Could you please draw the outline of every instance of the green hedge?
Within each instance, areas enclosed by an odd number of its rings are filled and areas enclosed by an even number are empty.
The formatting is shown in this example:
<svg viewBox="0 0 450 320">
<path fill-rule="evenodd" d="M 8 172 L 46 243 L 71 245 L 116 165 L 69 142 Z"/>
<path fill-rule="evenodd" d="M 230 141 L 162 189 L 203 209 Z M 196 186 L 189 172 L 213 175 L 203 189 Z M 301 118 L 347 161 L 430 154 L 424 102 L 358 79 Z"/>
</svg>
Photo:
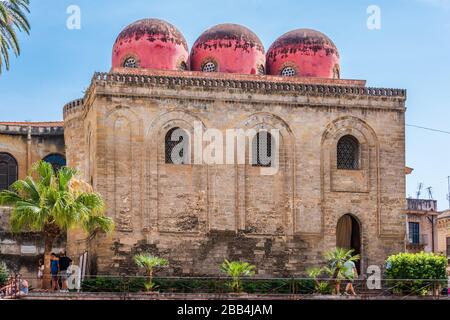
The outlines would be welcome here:
<svg viewBox="0 0 450 320">
<path fill-rule="evenodd" d="M 439 286 L 445 286 L 447 282 L 447 275 L 446 271 L 447 265 L 447 258 L 441 255 L 437 255 L 432 253 L 402 253 L 390 256 L 386 261 L 386 275 L 387 279 L 398 279 L 387 282 L 392 286 L 394 292 L 403 293 L 410 293 L 422 295 L 426 294 L 431 290 Z M 407 281 L 406 279 L 419 279 L 412 281 Z M 401 279 L 405 279 L 404 281 L 399 280 Z"/>
<path fill-rule="evenodd" d="M 181 278 L 171 279 L 155 278 L 153 280 L 157 286 L 157 291 L 165 293 L 227 293 L 231 291 L 227 284 L 229 280 L 223 279 L 197 279 Z M 271 280 L 243 279 L 243 284 L 244 292 L 248 293 L 265 294 L 271 293 L 274 294 L 289 294 L 293 293 L 310 294 L 314 292 L 314 281 L 310 280 L 291 280 L 275 279 Z M 145 291 L 144 286 L 145 281 L 144 277 L 130 278 L 100 277 L 89 279 L 85 279 L 82 283 L 82 292 L 138 292 Z"/>
</svg>

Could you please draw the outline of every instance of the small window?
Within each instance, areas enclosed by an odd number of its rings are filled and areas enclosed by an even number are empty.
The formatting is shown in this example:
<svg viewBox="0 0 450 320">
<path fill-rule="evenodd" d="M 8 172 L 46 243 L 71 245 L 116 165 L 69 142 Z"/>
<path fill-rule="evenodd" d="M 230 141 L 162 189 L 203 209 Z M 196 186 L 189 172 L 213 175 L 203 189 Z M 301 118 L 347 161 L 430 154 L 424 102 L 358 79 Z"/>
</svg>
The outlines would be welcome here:
<svg viewBox="0 0 450 320">
<path fill-rule="evenodd" d="M 137 60 L 133 57 L 128 57 L 124 62 L 123 66 L 126 68 L 138 68 L 138 64 Z"/>
<path fill-rule="evenodd" d="M 340 79 L 340 69 L 339 65 L 336 64 L 333 69 L 333 78 L 336 79 Z"/>
<path fill-rule="evenodd" d="M 186 131 L 177 127 L 175 127 L 168 131 L 165 137 L 165 164 L 189 164 L 189 137 Z"/>
<path fill-rule="evenodd" d="M 274 150 L 275 142 L 272 136 L 269 132 L 265 131 L 259 131 L 253 139 L 252 146 L 252 165 L 256 167 L 272 167 L 272 157 L 274 154 Z"/>
<path fill-rule="evenodd" d="M 264 75 L 265 73 L 265 67 L 262 65 L 258 65 L 257 70 L 257 74 L 260 75 Z"/>
<path fill-rule="evenodd" d="M 66 159 L 63 155 L 57 154 L 52 154 L 47 156 L 42 160 L 44 161 L 51 164 L 55 172 L 56 172 L 63 167 L 66 166 Z"/>
<path fill-rule="evenodd" d="M 351 170 L 355 170 L 359 169 L 359 144 L 358 140 L 354 137 L 350 135 L 346 135 L 339 140 L 337 146 L 337 168 L 340 169 Z"/>
<path fill-rule="evenodd" d="M 415 244 L 415 245 L 419 244 L 420 240 L 420 226 L 418 222 L 409 222 L 408 225 L 409 231 L 409 243 L 411 244 Z"/>
<path fill-rule="evenodd" d="M 18 166 L 17 162 L 15 158 L 9 154 L 5 153 L 0 153 L 0 191 L 7 189 L 18 179 Z"/>
<path fill-rule="evenodd" d="M 284 68 L 283 68 L 281 72 L 281 75 L 287 77 L 292 77 L 296 75 L 296 72 L 294 68 L 289 66 Z"/>
<path fill-rule="evenodd" d="M 210 62 L 205 63 L 202 70 L 204 71 L 202 72 L 217 72 L 217 67 L 215 63 L 210 61 Z"/>
</svg>

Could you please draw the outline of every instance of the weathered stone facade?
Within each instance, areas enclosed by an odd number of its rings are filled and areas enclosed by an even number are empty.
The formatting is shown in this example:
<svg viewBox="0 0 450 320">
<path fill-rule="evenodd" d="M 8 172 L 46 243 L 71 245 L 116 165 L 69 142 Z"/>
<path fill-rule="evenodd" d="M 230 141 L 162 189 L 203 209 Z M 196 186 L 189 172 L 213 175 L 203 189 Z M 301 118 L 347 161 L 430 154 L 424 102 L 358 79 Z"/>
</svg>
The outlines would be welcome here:
<svg viewBox="0 0 450 320">
<path fill-rule="evenodd" d="M 70 232 L 68 236 L 68 254 L 73 257 L 89 250 L 91 258 L 91 272 L 108 273 L 135 272 L 132 255 L 144 251 L 168 258 L 171 266 L 165 272 L 175 275 L 214 275 L 224 258 L 245 260 L 257 264 L 258 275 L 279 276 L 302 274 L 307 268 L 321 263 L 325 251 L 336 246 L 336 230 L 339 218 L 348 213 L 357 220 L 361 236 L 362 269 L 371 264 L 382 265 L 387 255 L 405 250 L 405 106 L 406 94 L 405 90 L 367 88 L 364 81 L 225 74 L 208 74 L 186 71 L 116 70 L 108 74 L 96 73 L 84 99 L 72 102 L 64 108 L 66 153 L 69 165 L 78 168 L 107 201 L 107 215 L 115 218 L 116 230 L 112 236 L 102 236 L 88 243 L 80 232 Z M 165 163 L 165 135 L 171 128 L 180 127 L 194 136 L 194 124 L 197 120 L 206 129 L 217 128 L 225 135 L 225 129 L 280 129 L 280 166 L 276 175 L 260 175 L 260 168 L 250 165 L 247 147 L 246 164 L 220 165 L 193 164 L 179 165 Z M 337 141 L 346 134 L 357 138 L 360 147 L 358 170 L 337 170 L 336 159 Z M 191 141 L 192 160 L 195 155 Z"/>
</svg>

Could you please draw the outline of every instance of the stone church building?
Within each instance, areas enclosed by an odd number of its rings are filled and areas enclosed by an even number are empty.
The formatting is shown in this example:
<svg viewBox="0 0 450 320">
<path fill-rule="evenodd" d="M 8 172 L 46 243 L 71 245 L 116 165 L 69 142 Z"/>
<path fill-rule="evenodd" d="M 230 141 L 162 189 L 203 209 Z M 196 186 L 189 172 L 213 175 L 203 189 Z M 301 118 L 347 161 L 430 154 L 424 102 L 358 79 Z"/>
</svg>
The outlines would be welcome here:
<svg viewBox="0 0 450 320">
<path fill-rule="evenodd" d="M 306 29 L 294 30 L 279 37 L 266 52 L 256 34 L 241 25 L 223 24 L 210 28 L 197 39 L 190 50 L 181 32 L 167 22 L 155 19 L 134 22 L 120 33 L 113 47 L 111 71 L 107 73 L 95 73 L 84 98 L 68 103 L 64 108 L 64 146 L 49 151 L 65 156 L 68 165 L 79 169 L 82 175 L 107 201 L 107 215 L 115 219 L 116 229 L 112 235 L 102 235 L 90 241 L 79 231 L 71 231 L 67 236 L 68 256 L 77 257 L 87 252 L 89 257 L 88 272 L 114 274 L 136 271 L 131 257 L 136 253 L 147 252 L 170 259 L 170 266 L 164 271 L 171 275 L 215 275 L 224 259 L 240 259 L 256 264 L 259 276 L 301 275 L 308 268 L 323 263 L 323 253 L 337 246 L 352 248 L 362 256 L 359 268 L 363 271 L 370 264 L 382 265 L 388 255 L 405 250 L 405 90 L 366 87 L 365 80 L 342 80 L 338 49 L 328 37 L 317 31 Z M 14 179 L 25 175 L 26 156 L 12 141 L 14 133 L 0 132 L 0 184 L 4 187 Z M 195 161 L 221 133 L 226 139 L 218 143 L 234 151 L 234 158 L 242 157 L 244 161 L 208 163 Z M 231 129 L 254 130 L 258 133 L 245 140 L 244 148 L 238 149 L 225 133 Z M 183 142 L 182 161 L 172 161 L 174 147 Z M 40 140 L 31 140 L 31 148 L 47 143 L 51 136 L 42 136 Z M 261 132 L 279 132 L 278 138 L 263 139 Z M 197 140 L 199 128 L 204 132 L 215 132 Z M 276 166 L 273 174 L 262 174 L 262 170 Z M 260 160 L 260 153 L 271 157 L 268 163 Z M 174 138 L 174 130 L 182 133 Z"/>
</svg>

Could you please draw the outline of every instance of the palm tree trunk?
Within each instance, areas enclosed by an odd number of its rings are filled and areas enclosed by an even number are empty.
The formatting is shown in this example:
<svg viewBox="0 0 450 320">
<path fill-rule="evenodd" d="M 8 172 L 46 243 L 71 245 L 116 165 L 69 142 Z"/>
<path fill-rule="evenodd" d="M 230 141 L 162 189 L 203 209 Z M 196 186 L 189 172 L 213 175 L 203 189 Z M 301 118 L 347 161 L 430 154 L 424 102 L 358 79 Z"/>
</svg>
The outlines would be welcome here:
<svg viewBox="0 0 450 320">
<path fill-rule="evenodd" d="M 51 287 L 50 263 L 50 256 L 52 251 L 53 245 L 55 238 L 47 234 L 45 236 L 44 263 L 44 267 L 42 283 L 42 289 L 50 289 Z"/>
</svg>

